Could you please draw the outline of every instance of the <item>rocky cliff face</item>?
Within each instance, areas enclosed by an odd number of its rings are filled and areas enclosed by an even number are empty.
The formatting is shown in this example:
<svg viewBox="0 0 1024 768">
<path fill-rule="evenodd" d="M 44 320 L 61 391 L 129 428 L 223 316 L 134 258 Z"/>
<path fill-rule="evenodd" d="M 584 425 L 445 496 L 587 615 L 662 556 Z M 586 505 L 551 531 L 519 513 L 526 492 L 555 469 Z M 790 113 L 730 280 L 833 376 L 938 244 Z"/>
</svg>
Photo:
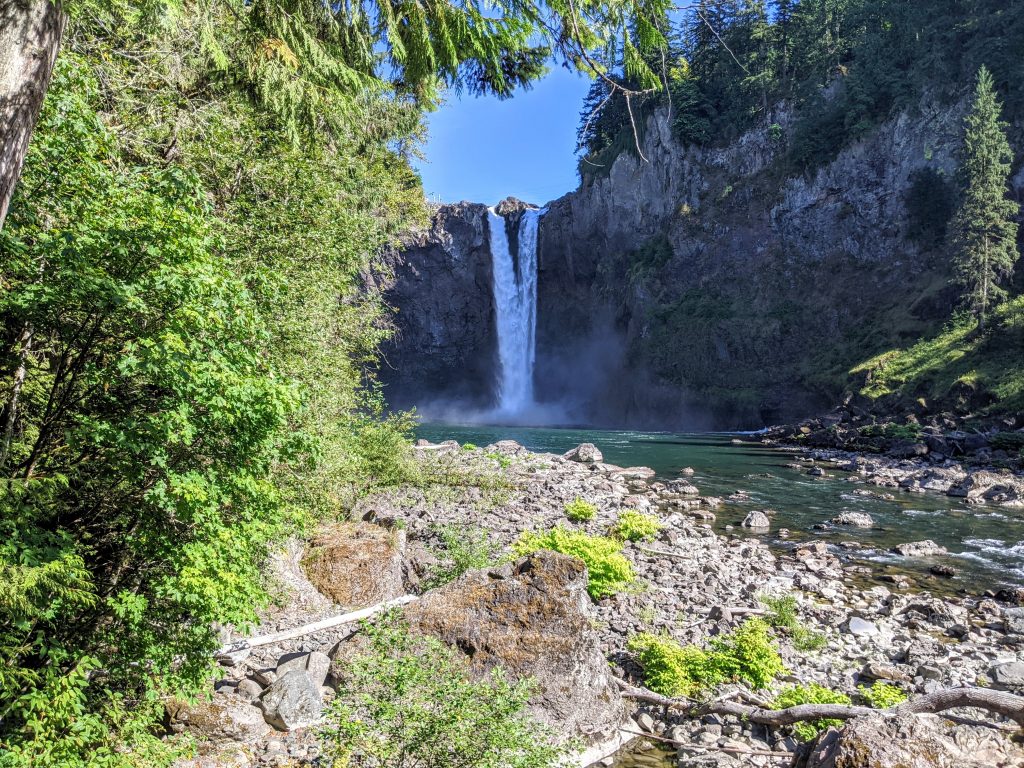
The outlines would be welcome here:
<svg viewBox="0 0 1024 768">
<path fill-rule="evenodd" d="M 783 160 L 792 137 L 792 113 L 781 107 L 760 127 L 724 148 L 682 147 L 674 141 L 667 110 L 649 118 L 641 145 L 647 163 L 627 152 L 583 181 L 579 189 L 549 204 L 540 228 L 536 386 L 539 399 L 565 405 L 569 420 L 595 424 L 671 428 L 749 427 L 798 418 L 834 403 L 848 383 L 846 372 L 861 361 L 934 330 L 949 314 L 955 297 L 948 285 L 948 259 L 940 248 L 921 246 L 909 236 L 908 195 L 919 170 L 932 169 L 931 184 L 952 184 L 961 140 L 964 105 L 937 105 L 924 100 L 916 110 L 895 116 L 811 175 L 787 174 Z M 467 382 L 479 383 L 494 357 L 485 353 L 494 322 L 488 287 L 486 237 L 470 205 L 441 210 L 429 239 L 404 252 L 393 297 L 404 333 L 388 357 L 403 377 L 434 383 L 467 364 Z M 457 293 L 470 288 L 453 253 L 470 253 L 483 294 L 472 298 Z M 422 278 L 429 265 L 430 286 Z"/>
<path fill-rule="evenodd" d="M 431 403 L 460 404 L 482 409 L 492 404 L 494 375 L 497 367 L 491 262 L 486 225 L 486 207 L 479 204 L 463 203 L 443 206 L 433 215 L 429 230 L 409 235 L 399 249 L 387 255 L 388 274 L 377 278 L 394 313 L 395 335 L 384 345 L 380 374 L 391 407 L 404 408 Z"/>
</svg>

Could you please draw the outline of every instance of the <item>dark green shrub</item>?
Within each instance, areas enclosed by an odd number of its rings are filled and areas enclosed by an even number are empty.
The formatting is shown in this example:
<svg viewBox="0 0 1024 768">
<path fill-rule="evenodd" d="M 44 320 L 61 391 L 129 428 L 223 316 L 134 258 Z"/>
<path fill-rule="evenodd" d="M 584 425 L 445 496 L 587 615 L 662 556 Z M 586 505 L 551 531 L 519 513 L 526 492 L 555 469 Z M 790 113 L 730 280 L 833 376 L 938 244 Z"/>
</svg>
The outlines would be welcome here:
<svg viewBox="0 0 1024 768">
<path fill-rule="evenodd" d="M 923 247 L 929 248 L 934 247 L 945 241 L 948 224 L 954 213 L 956 202 L 956 185 L 942 171 L 929 167 L 925 167 L 914 172 L 911 177 L 911 183 L 905 194 L 904 203 L 907 214 L 907 231 L 908 237 Z"/>
</svg>

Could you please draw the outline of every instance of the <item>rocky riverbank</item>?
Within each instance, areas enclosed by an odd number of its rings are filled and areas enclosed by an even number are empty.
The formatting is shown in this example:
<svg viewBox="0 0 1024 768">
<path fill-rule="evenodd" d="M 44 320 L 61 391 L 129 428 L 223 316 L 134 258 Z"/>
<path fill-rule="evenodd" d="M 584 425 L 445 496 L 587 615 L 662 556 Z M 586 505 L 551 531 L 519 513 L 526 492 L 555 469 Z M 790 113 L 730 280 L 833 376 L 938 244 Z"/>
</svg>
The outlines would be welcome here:
<svg viewBox="0 0 1024 768">
<path fill-rule="evenodd" d="M 1024 693 L 1024 609 L 1013 603 L 1016 594 L 946 598 L 900 590 L 897 584 L 874 581 L 861 565 L 844 565 L 837 549 L 819 541 L 779 555 L 753 537 L 716 534 L 710 523 L 721 500 L 702 495 L 683 471 L 677 479 L 660 482 L 649 469 L 605 465 L 598 449 L 586 445 L 564 456 L 531 453 L 511 441 L 476 449 L 452 442 L 415 448 L 426 482 L 368 496 L 355 507 L 352 523 L 325 531 L 307 545 L 295 545 L 274 561 L 281 599 L 256 634 L 278 632 L 405 594 L 420 596 L 404 608 L 411 625 L 464 651 L 475 673 L 499 667 L 538 682 L 530 713 L 557 730 L 561 739 L 580 739 L 596 761 L 639 730 L 672 746 L 678 768 L 788 765 L 801 748 L 791 728 L 756 725 L 732 715 L 710 714 L 700 718 L 623 698 L 620 684 L 643 685 L 643 671 L 627 648 L 629 639 L 642 632 L 667 635 L 680 643 L 701 646 L 737 627 L 747 616 L 765 614 L 764 597 L 793 597 L 800 630 L 816 638 L 813 650 L 798 650 L 793 628 L 774 630 L 786 672 L 756 699 L 769 702 L 785 685 L 815 683 L 857 698 L 859 686 L 883 679 L 912 696 L 960 686 L 983 686 Z M 211 702 L 172 710 L 174 727 L 205 739 L 197 765 L 321 765 L 317 723 L 342 674 L 353 627 L 344 625 L 224 656 L 225 671 Z M 559 527 L 604 536 L 627 509 L 654 514 L 661 526 L 653 541 L 623 542 L 621 550 L 637 579 L 613 595 L 594 601 L 586 593 L 586 573 L 575 559 L 541 553 L 520 559 L 508 554 L 523 533 Z M 969 720 L 954 723 L 917 715 L 906 731 L 935 745 L 935 760 L 914 765 L 1024 766 L 1024 753 L 1010 742 L 1006 722 L 968 709 Z M 501 563 L 431 588 L 449 564 L 451 531 L 485 539 Z M 565 507 L 579 498 L 594 506 L 592 518 L 570 522 Z M 885 466 L 866 466 L 865 482 L 885 476 Z M 873 738 L 900 741 L 881 724 Z M 731 685 L 715 695 L 752 696 Z M 850 762 L 850 768 L 887 763 Z M 823 454 L 818 459 L 852 460 Z"/>
</svg>

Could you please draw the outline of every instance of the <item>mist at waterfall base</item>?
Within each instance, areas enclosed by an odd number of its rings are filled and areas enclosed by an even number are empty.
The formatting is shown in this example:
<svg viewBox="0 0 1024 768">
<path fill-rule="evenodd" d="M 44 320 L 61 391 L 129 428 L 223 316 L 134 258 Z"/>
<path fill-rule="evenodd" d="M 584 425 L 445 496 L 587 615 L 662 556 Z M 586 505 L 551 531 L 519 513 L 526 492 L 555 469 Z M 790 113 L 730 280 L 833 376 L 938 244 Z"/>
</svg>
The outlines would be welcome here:
<svg viewBox="0 0 1024 768">
<path fill-rule="evenodd" d="M 487 392 L 423 393 L 412 402 L 422 421 L 449 424 L 488 424 L 514 426 L 582 426 L 600 428 L 684 429 L 697 430 L 709 429 L 714 425 L 692 404 L 683 400 L 678 392 L 659 385 L 643 372 L 629 369 L 624 333 L 616 327 L 611 312 L 596 311 L 590 316 L 588 333 L 567 335 L 538 346 L 538 244 L 540 223 L 546 210 L 514 201 L 512 206 L 507 202 L 484 210 L 482 222 L 490 258 L 494 322 L 493 379 Z"/>
</svg>

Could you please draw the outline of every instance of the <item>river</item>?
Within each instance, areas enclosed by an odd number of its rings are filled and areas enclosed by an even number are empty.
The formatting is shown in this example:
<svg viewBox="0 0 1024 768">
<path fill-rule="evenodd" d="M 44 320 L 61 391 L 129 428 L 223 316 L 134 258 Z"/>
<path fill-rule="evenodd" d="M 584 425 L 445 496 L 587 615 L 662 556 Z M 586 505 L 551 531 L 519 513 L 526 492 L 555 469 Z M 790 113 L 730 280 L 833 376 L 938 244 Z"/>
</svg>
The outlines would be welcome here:
<svg viewBox="0 0 1024 768">
<path fill-rule="evenodd" d="M 748 500 L 728 502 L 716 510 L 716 530 L 751 535 L 737 525 L 751 509 L 775 509 L 769 543 L 786 549 L 807 540 L 824 540 L 830 543 L 857 542 L 863 548 L 846 553 L 852 561 L 863 561 L 879 571 L 892 570 L 908 574 L 918 586 L 938 592 L 977 591 L 1024 585 L 1024 511 L 998 507 L 970 506 L 944 495 L 911 493 L 890 489 L 874 489 L 896 494 L 893 501 L 857 496 L 851 491 L 869 486 L 851 483 L 848 474 L 830 469 L 831 478 L 809 477 L 804 470 L 787 466 L 799 455 L 797 451 L 763 446 L 754 442 L 734 443 L 742 434 L 679 434 L 597 430 L 421 424 L 416 435 L 435 442 L 452 439 L 481 446 L 503 439 L 513 439 L 532 450 L 561 453 L 580 443 L 591 442 L 601 449 L 607 462 L 624 466 L 649 466 L 664 478 L 676 478 L 681 467 L 692 467 L 696 474 L 691 478 L 703 495 L 727 497 L 740 490 L 747 492 Z M 900 558 L 889 551 L 895 544 L 929 538 L 949 549 L 949 556 L 918 559 Z M 867 512 L 875 521 L 875 528 L 865 529 L 830 526 L 823 530 L 813 528 L 845 511 Z M 939 562 L 956 568 L 956 578 L 946 579 L 931 575 L 928 569 Z M 792 532 L 787 540 L 778 539 L 774 533 L 783 528 Z"/>
</svg>

